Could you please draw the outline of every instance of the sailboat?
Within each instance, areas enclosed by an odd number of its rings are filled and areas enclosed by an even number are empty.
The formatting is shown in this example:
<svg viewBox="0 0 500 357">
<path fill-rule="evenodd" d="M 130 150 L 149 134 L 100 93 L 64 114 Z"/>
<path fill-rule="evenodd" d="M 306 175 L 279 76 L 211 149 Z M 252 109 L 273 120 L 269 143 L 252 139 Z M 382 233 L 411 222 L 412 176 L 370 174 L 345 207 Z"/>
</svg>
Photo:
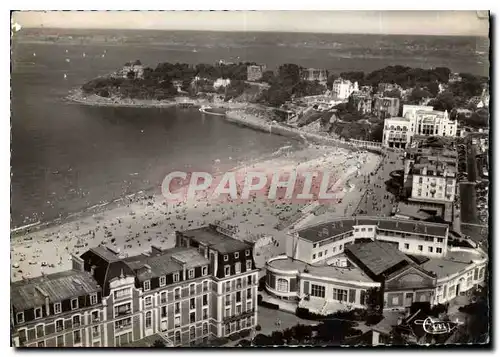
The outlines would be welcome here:
<svg viewBox="0 0 500 357">
<path fill-rule="evenodd" d="M 68 53 L 68 50 L 66 48 L 65 52 Z"/>
<path fill-rule="evenodd" d="M 197 53 L 197 50 L 195 49 L 192 50 L 193 53 Z"/>
<path fill-rule="evenodd" d="M 64 77 L 64 79 L 67 79 L 67 74 L 65 72 Z"/>
<path fill-rule="evenodd" d="M 104 58 L 105 57 L 105 53 L 103 53 L 101 57 Z"/>
<path fill-rule="evenodd" d="M 85 51 L 83 54 L 83 57 L 86 57 Z"/>
<path fill-rule="evenodd" d="M 33 57 L 36 57 L 36 53 L 33 53 Z"/>
<path fill-rule="evenodd" d="M 70 60 L 69 58 L 68 58 L 66 58 L 66 62 L 68 62 L 69 64 Z"/>
</svg>

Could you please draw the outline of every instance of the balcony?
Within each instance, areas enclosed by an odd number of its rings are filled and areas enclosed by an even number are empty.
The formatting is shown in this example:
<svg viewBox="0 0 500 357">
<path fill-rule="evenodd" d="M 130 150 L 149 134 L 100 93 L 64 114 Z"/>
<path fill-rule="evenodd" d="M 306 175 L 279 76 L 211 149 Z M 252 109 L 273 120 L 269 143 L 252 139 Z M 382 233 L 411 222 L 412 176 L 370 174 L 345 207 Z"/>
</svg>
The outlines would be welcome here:
<svg viewBox="0 0 500 357">
<path fill-rule="evenodd" d="M 180 308 L 176 308 L 174 311 L 175 314 L 180 314 L 181 311 Z"/>
<path fill-rule="evenodd" d="M 175 294 L 174 297 L 176 300 L 181 298 L 181 295 L 179 294 Z"/>
<path fill-rule="evenodd" d="M 125 310 L 120 310 L 116 311 L 116 317 L 118 317 L 126 315 L 131 314 L 131 308 L 129 308 Z"/>
</svg>

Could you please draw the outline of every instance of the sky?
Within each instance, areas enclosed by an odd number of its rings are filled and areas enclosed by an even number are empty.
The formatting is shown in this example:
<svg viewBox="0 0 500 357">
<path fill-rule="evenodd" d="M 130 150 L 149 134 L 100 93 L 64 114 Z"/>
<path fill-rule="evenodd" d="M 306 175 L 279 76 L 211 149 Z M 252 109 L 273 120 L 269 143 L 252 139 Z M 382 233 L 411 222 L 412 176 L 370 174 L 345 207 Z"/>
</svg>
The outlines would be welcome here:
<svg viewBox="0 0 500 357">
<path fill-rule="evenodd" d="M 480 16 L 476 11 L 162 11 L 63 11 L 23 11 L 14 13 L 12 20 L 23 27 L 84 28 L 125 29 L 203 30 L 222 31 L 273 31 L 296 32 L 346 33 L 439 35 L 464 36 L 488 36 L 489 26 L 488 19 Z"/>
</svg>

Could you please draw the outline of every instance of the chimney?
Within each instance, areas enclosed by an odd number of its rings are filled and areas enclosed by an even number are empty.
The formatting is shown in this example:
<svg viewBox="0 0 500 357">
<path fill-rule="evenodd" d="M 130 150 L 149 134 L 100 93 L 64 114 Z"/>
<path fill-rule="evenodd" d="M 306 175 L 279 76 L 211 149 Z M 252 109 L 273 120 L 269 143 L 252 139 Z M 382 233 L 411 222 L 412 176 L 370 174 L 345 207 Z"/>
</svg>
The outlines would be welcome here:
<svg viewBox="0 0 500 357">
<path fill-rule="evenodd" d="M 35 288 L 40 294 L 44 296 L 45 300 L 45 304 L 46 314 L 47 316 L 50 315 L 49 299 L 48 295 L 43 289 L 38 286 L 35 287 Z"/>
</svg>

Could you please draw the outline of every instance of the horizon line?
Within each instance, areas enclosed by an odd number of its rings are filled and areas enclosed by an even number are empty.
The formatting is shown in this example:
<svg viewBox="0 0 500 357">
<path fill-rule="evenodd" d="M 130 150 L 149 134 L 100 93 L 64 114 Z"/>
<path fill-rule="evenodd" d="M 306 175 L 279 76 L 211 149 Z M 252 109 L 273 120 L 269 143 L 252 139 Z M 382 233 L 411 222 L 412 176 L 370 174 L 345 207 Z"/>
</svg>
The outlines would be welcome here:
<svg viewBox="0 0 500 357">
<path fill-rule="evenodd" d="M 455 37 L 465 37 L 486 38 L 490 38 L 490 33 L 484 35 L 476 34 L 433 34 L 411 33 L 378 33 L 356 32 L 332 32 L 310 31 L 294 31 L 266 30 L 253 30 L 249 31 L 235 30 L 224 30 L 190 29 L 170 29 L 164 28 L 160 29 L 148 28 L 134 28 L 112 27 L 108 27 L 104 28 L 100 27 L 56 27 L 34 26 L 22 26 L 22 29 L 31 29 L 29 30 L 38 29 L 61 30 L 114 30 L 137 31 L 160 31 L 199 32 L 220 32 L 227 33 L 225 32 L 234 33 L 234 32 L 241 33 L 299 33 L 320 34 L 343 35 L 357 35 L 390 36 L 420 36 L 424 37 L 427 36 L 432 37 L 436 36 Z"/>
</svg>

